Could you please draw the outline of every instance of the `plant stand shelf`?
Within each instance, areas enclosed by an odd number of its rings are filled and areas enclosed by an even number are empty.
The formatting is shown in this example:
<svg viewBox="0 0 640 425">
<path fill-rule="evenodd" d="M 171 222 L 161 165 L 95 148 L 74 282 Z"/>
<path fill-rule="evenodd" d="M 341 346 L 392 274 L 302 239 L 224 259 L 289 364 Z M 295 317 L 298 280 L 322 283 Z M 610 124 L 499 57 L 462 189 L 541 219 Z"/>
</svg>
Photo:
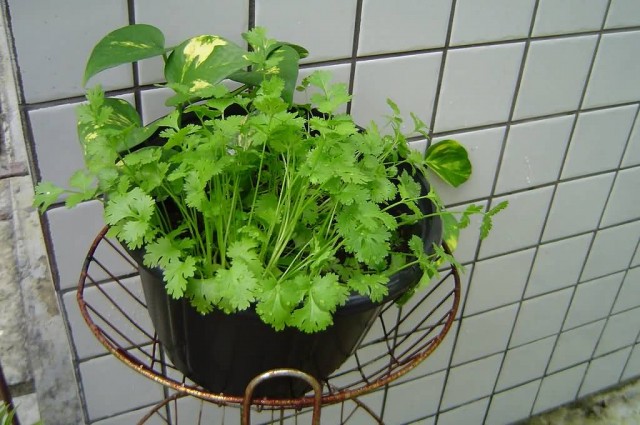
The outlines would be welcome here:
<svg viewBox="0 0 640 425">
<path fill-rule="evenodd" d="M 431 354 L 442 341 L 454 321 L 460 299 L 460 278 L 454 267 L 443 272 L 440 279 L 431 283 L 427 289 L 417 294 L 406 304 L 399 308 L 392 304 L 385 306 L 374 325 L 350 359 L 325 382 L 320 383 L 298 371 L 280 369 L 255 378 L 259 380 L 269 379 L 278 373 L 303 378 L 318 386 L 318 393 L 294 399 L 251 398 L 250 391 L 243 397 L 212 393 L 191 382 L 178 371 L 165 356 L 155 335 L 149 319 L 137 274 L 137 266 L 117 243 L 106 237 L 106 226 L 96 237 L 86 256 L 79 281 L 77 297 L 81 313 L 93 334 L 110 353 L 137 372 L 164 386 L 166 399 L 154 407 L 140 423 L 152 418 L 157 423 L 178 423 L 178 406 L 184 403 L 188 395 L 203 401 L 200 405 L 200 411 L 207 404 L 223 408 L 244 406 L 243 423 L 248 423 L 249 410 L 260 416 L 260 423 L 265 423 L 265 413 L 275 423 L 299 423 L 286 420 L 307 414 L 301 423 L 309 423 L 312 413 L 331 405 L 339 412 L 340 423 L 345 423 L 357 415 L 369 417 L 372 423 L 382 423 L 381 419 L 357 398 L 387 385 L 414 369 Z"/>
</svg>

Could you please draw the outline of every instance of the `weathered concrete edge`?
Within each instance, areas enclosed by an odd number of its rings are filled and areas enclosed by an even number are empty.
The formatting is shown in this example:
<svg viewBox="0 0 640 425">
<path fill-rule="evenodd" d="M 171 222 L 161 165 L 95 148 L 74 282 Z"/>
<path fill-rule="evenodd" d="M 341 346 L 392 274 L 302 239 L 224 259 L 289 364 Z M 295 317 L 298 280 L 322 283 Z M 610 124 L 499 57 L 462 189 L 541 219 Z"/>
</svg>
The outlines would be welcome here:
<svg viewBox="0 0 640 425">
<path fill-rule="evenodd" d="M 69 345 L 69 340 L 50 271 L 48 257 L 38 213 L 33 207 L 33 185 L 31 176 L 10 177 L 10 188 L 15 238 L 15 254 L 27 326 L 26 344 L 42 418 L 49 424 L 84 424 L 77 382 Z M 6 133 L 6 145 L 9 149 L 9 157 L 13 162 L 29 164 L 19 107 L 15 60 L 10 46 L 11 34 L 7 21 L 6 3 L 0 0 L 0 80 L 0 100 L 5 117 Z"/>
</svg>

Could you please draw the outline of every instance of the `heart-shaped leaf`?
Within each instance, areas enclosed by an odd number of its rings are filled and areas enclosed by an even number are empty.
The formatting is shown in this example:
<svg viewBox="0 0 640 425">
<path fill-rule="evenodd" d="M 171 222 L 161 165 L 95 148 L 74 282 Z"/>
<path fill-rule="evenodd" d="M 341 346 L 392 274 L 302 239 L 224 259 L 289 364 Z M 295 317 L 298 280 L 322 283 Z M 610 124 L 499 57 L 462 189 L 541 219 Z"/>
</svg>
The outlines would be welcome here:
<svg viewBox="0 0 640 425">
<path fill-rule="evenodd" d="M 122 64 L 129 63 L 163 54 L 166 51 L 164 45 L 165 41 L 163 33 L 157 28 L 153 26 L 145 24 L 135 24 L 118 29 L 110 33 L 97 43 L 92 52 L 86 66 L 83 81 L 83 86 L 93 76 L 102 71 Z"/>
<path fill-rule="evenodd" d="M 119 133 L 126 136 L 120 140 L 116 148 L 117 152 L 122 152 L 131 149 L 150 137 L 158 126 L 152 124 L 146 127 L 142 127 L 141 119 L 135 108 L 128 102 L 122 99 L 114 98 L 104 98 L 104 106 L 111 108 L 111 112 L 105 122 L 100 124 L 100 130 L 103 131 L 107 130 L 115 134 Z M 86 122 L 78 121 L 78 132 L 80 139 L 83 143 L 90 143 L 95 137 L 95 133 L 98 129 L 95 122 Z"/>
<path fill-rule="evenodd" d="M 175 48 L 169 57 L 165 66 L 165 77 L 167 82 L 175 86 L 179 85 L 185 87 L 187 94 L 197 95 L 198 92 L 211 87 L 225 79 L 235 72 L 249 65 L 249 61 L 244 58 L 245 52 L 240 46 L 221 37 L 210 35 L 201 35 L 187 40 Z"/>
<path fill-rule="evenodd" d="M 452 186 L 457 187 L 468 180 L 472 171 L 472 166 L 465 148 L 457 141 L 448 139 L 432 144 L 428 149 L 425 156 L 427 166 L 444 181 Z"/>
</svg>

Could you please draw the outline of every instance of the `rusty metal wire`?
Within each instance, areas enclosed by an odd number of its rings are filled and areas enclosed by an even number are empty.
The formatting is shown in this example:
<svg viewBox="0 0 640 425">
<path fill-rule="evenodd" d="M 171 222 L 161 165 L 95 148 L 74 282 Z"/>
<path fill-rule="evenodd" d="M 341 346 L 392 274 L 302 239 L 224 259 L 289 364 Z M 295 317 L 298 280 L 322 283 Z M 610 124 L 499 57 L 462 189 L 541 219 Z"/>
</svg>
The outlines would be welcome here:
<svg viewBox="0 0 640 425">
<path fill-rule="evenodd" d="M 245 401 L 243 397 L 211 393 L 189 381 L 166 360 L 147 315 L 134 263 L 117 244 L 107 238 L 105 227 L 95 239 L 86 256 L 79 281 L 77 297 L 81 313 L 93 334 L 108 351 L 134 370 L 181 395 L 188 395 L 220 405 L 239 406 Z M 432 353 L 444 338 L 454 321 L 460 299 L 460 281 L 457 271 L 452 267 L 436 282 L 432 282 L 427 290 L 415 296 L 405 305 L 400 308 L 392 304 L 385 306 L 378 319 L 353 356 L 322 385 L 321 404 L 325 406 L 351 400 L 385 386 L 415 368 Z M 251 404 L 260 409 L 303 409 L 314 405 L 313 395 L 294 399 L 276 399 L 258 398 L 251 400 Z M 366 406 L 362 407 L 355 402 L 358 409 L 366 410 Z M 173 401 L 165 399 L 164 406 Z"/>
</svg>

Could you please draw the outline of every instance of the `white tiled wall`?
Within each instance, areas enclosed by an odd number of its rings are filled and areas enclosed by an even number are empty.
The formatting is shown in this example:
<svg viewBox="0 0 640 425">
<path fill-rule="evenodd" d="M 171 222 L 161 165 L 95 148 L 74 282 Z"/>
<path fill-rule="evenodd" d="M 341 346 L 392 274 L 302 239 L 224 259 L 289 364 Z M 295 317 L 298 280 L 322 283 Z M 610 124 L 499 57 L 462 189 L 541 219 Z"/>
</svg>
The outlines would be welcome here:
<svg viewBox="0 0 640 425">
<path fill-rule="evenodd" d="M 80 100 L 82 68 L 92 45 L 108 31 L 129 22 L 152 23 L 163 29 L 170 44 L 186 36 L 210 32 L 241 42 L 240 33 L 252 24 L 268 26 L 272 35 L 305 45 L 311 51 L 303 74 L 318 66 L 336 71 L 337 80 L 349 83 L 354 95 L 351 111 L 361 124 L 389 113 L 384 100 L 391 97 L 407 115 L 412 111 L 432 125 L 434 139 L 456 138 L 468 148 L 476 168 L 470 182 L 455 192 L 442 187 L 444 199 L 455 209 L 472 202 L 490 206 L 507 199 L 512 205 L 495 219 L 493 235 L 478 245 L 476 229 L 464 230 L 459 257 L 467 266 L 460 316 L 442 346 L 418 369 L 390 388 L 383 413 L 386 423 L 454 424 L 465 423 L 507 424 L 640 374 L 640 247 L 640 117 L 640 6 L 637 0 L 435 0 L 390 2 L 382 0 L 336 0 L 317 2 L 293 0 L 185 1 L 177 9 L 168 1 L 132 0 L 125 1 L 71 0 L 63 2 L 8 0 L 23 93 L 23 107 L 39 176 L 61 183 L 82 161 L 76 138 L 73 109 Z M 100 206 L 91 202 L 72 212 L 56 207 L 45 216 L 61 302 L 65 305 L 88 423 L 112 424 L 129 423 L 164 396 L 160 388 L 127 370 L 102 351 L 79 321 L 74 288 L 85 251 L 102 223 Z M 138 98 L 147 122 L 164 111 L 157 101 L 166 94 L 150 85 L 162 79 L 154 61 L 147 61 L 135 75 L 131 67 L 120 67 L 95 80 L 131 100 Z M 114 261 L 109 266 L 125 273 L 126 265 Z"/>
</svg>

